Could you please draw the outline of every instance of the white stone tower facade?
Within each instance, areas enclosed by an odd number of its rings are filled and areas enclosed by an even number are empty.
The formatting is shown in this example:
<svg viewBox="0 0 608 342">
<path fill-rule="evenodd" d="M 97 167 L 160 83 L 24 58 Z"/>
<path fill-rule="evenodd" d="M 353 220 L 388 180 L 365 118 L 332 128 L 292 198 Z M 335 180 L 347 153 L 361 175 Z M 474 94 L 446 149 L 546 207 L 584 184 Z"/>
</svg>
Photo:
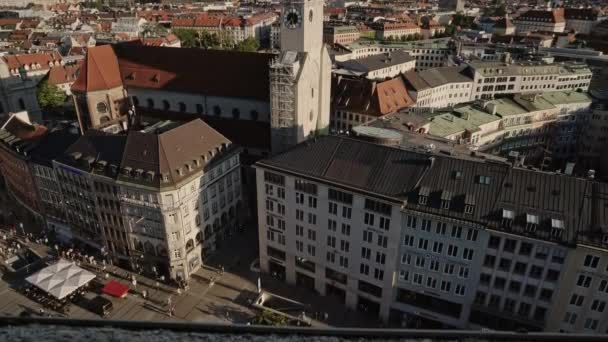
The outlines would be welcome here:
<svg viewBox="0 0 608 342">
<path fill-rule="evenodd" d="M 306 139 L 311 135 L 318 134 L 326 131 L 329 126 L 329 116 L 331 73 L 331 62 L 328 51 L 322 40 L 323 20 L 323 0 L 285 0 L 283 4 L 281 19 L 281 53 L 272 63 L 270 72 L 272 148 L 273 153 L 279 152 Z"/>
</svg>

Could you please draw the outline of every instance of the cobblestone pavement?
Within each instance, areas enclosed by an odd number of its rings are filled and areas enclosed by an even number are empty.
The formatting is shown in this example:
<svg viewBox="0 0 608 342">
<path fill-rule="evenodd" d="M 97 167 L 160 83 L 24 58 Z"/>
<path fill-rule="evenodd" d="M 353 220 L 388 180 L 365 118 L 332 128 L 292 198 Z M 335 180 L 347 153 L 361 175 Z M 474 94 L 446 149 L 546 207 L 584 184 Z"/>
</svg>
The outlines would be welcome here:
<svg viewBox="0 0 608 342">
<path fill-rule="evenodd" d="M 328 320 L 312 321 L 315 326 L 376 327 L 380 325 L 377 320 L 346 308 L 334 298 L 320 296 L 316 293 L 287 284 L 277 279 L 252 271 L 250 266 L 257 259 L 258 253 L 257 232 L 255 227 L 249 227 L 236 234 L 222 244 L 222 248 L 214 254 L 205 262 L 205 266 L 193 275 L 189 284 L 189 289 L 178 294 L 175 288 L 162 285 L 157 289 L 155 280 L 136 275 L 137 285 L 134 289 L 131 283 L 131 273 L 111 266 L 103 273 L 98 266 L 82 264 L 82 266 L 98 274 L 100 282 L 106 283 L 105 272 L 109 275 L 108 280 L 113 279 L 130 286 L 131 290 L 127 297 L 122 299 L 112 298 L 114 309 L 106 318 L 128 320 L 181 320 L 218 323 L 247 323 L 256 315 L 256 311 L 248 305 L 257 295 L 257 278 L 261 278 L 262 286 L 264 290 L 305 303 L 307 317 L 314 318 L 316 313 L 321 317 L 328 313 Z M 16 315 L 25 310 L 37 311 L 41 306 L 19 293 L 15 289 L 24 284 L 24 279 L 8 279 L 5 275 L 0 282 L 0 315 Z M 12 222 L 25 221 L 25 232 L 39 233 L 41 229 L 35 222 L 29 223 L 26 214 L 9 202 L 5 193 L 0 195 L 0 209 L 3 213 L 16 212 L 17 220 L 12 215 L 7 219 Z M 68 316 L 76 318 L 101 318 L 86 308 L 85 303 L 76 303 L 71 305 Z M 27 244 L 41 255 L 54 254 L 48 247 L 31 242 Z M 167 314 L 169 298 L 176 311 L 171 317 Z M 145 301 L 141 295 L 144 289 L 150 295 Z M 224 266 L 223 275 L 218 271 Z"/>
</svg>

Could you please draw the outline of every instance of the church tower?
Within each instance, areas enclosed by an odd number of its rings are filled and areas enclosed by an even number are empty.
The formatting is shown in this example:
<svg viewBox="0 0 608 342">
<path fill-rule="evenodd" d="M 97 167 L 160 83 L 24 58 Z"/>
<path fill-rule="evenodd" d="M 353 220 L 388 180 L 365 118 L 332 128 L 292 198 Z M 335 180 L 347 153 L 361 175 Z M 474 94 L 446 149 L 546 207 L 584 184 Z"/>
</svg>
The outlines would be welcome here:
<svg viewBox="0 0 608 342">
<path fill-rule="evenodd" d="M 281 54 L 271 63 L 270 74 L 270 92 L 272 152 L 276 153 L 305 140 L 310 136 L 326 132 L 329 126 L 329 114 L 331 71 L 331 62 L 327 48 L 324 44 L 322 38 L 323 24 L 323 0 L 284 0 L 281 17 Z"/>
</svg>

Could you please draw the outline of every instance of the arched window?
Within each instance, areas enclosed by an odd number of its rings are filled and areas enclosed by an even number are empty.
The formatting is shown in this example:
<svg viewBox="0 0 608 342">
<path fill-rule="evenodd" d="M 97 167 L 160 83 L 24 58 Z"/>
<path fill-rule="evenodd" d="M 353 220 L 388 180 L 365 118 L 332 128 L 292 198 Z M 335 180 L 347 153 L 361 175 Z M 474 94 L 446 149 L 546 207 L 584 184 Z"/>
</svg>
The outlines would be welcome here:
<svg viewBox="0 0 608 342">
<path fill-rule="evenodd" d="M 196 215 L 195 219 L 195 223 L 198 228 L 201 224 L 201 222 L 200 215 Z"/>
<path fill-rule="evenodd" d="M 186 248 L 187 252 L 191 251 L 194 247 L 194 242 L 191 238 L 190 240 L 188 240 L 186 244 Z"/>
<path fill-rule="evenodd" d="M 106 103 L 104 102 L 99 102 L 98 104 L 97 102 L 96 108 L 98 113 L 106 113 L 108 109 L 108 107 Z"/>
<path fill-rule="evenodd" d="M 179 105 L 179 111 L 183 113 L 184 112 L 186 112 L 186 104 L 182 102 L 179 102 L 178 107 Z"/>
<path fill-rule="evenodd" d="M 238 108 L 234 108 L 232 111 L 233 118 L 235 119 L 239 119 L 240 117 L 240 110 Z"/>
<path fill-rule="evenodd" d="M 204 110 L 203 105 L 201 104 L 196 104 L 196 112 L 199 114 L 203 114 Z"/>
<path fill-rule="evenodd" d="M 251 114 L 251 119 L 255 121 L 257 121 L 259 117 L 259 113 L 255 110 L 252 110 L 250 114 Z"/>
<path fill-rule="evenodd" d="M 220 116 L 222 112 L 220 107 L 216 105 L 216 106 L 213 107 L 213 111 L 216 116 Z"/>
<path fill-rule="evenodd" d="M 24 100 L 21 98 L 19 98 L 18 103 L 21 110 L 26 110 L 26 106 Z"/>
<path fill-rule="evenodd" d="M 135 96 L 132 97 L 132 102 L 134 106 L 139 106 L 139 99 Z"/>
<path fill-rule="evenodd" d="M 170 104 L 167 100 L 163 100 L 163 109 L 166 110 L 170 110 Z"/>
<path fill-rule="evenodd" d="M 150 98 L 148 98 L 147 101 L 147 107 L 149 108 L 153 108 L 154 106 L 154 100 Z"/>
</svg>

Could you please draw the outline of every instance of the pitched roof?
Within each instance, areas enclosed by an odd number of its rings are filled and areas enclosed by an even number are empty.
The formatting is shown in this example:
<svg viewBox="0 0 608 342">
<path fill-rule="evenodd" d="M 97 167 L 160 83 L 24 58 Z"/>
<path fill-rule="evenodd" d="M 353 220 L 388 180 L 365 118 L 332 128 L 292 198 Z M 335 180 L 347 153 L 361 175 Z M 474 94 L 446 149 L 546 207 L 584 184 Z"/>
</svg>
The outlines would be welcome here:
<svg viewBox="0 0 608 342">
<path fill-rule="evenodd" d="M 518 17 L 513 20 L 517 21 L 535 21 L 557 23 L 562 23 L 565 21 L 564 16 L 564 11 L 563 7 L 558 9 L 548 10 L 530 10 L 522 14 Z"/>
<path fill-rule="evenodd" d="M 373 116 L 382 116 L 409 107 L 415 103 L 410 97 L 403 81 L 400 77 L 384 81 L 373 81 L 363 78 L 334 77 L 332 88 L 332 105 L 335 109 L 355 112 Z"/>
<path fill-rule="evenodd" d="M 351 139 L 333 136 L 325 136 L 297 145 L 286 152 L 269 159 L 258 162 L 260 166 L 277 167 L 310 177 L 319 178 L 331 181 L 346 187 L 352 187 L 382 195 L 394 199 L 403 199 L 414 186 L 423 173 L 431 166 L 431 161 L 427 156 L 403 150 L 373 144 Z"/>
<path fill-rule="evenodd" d="M 140 44 L 127 43 L 112 45 L 118 60 L 119 69 L 124 86 L 159 89 L 171 91 L 231 97 L 251 98 L 268 102 L 270 96 L 269 81 L 269 64 L 274 54 L 183 48 L 178 49 L 165 47 L 144 46 Z"/>
<path fill-rule="evenodd" d="M 73 82 L 77 79 L 82 62 L 77 64 L 61 66 L 54 67 L 50 69 L 49 73 L 48 80 L 50 84 L 56 85 Z"/>
<path fill-rule="evenodd" d="M 22 66 L 32 67 L 34 65 L 40 65 L 40 69 L 49 69 L 51 66 L 51 64 L 59 64 L 62 60 L 62 58 L 56 50 L 51 52 L 37 53 L 27 54 L 7 55 L 2 57 L 7 64 L 9 69 L 13 70 L 18 69 Z"/>
<path fill-rule="evenodd" d="M 608 232 L 608 184 L 551 173 L 514 167 L 505 161 L 465 156 L 453 156 L 409 151 L 393 147 L 383 146 L 349 138 L 334 136 L 326 136 L 302 143 L 279 155 L 257 162 L 258 167 L 292 174 L 299 177 L 323 181 L 348 190 L 366 193 L 372 196 L 381 196 L 401 204 L 407 209 L 468 221 L 481 226 L 510 233 L 565 244 L 581 243 L 607 246 L 604 238 Z M 526 228 L 531 219 L 537 226 L 535 231 L 530 231 Z M 504 224 L 505 211 L 512 212 L 506 217 L 512 221 L 509 225 Z M 554 234 L 553 228 L 563 229 L 561 235 Z M 426 196 L 426 201 L 420 201 L 420 196 Z M 448 207 L 444 207 L 444 201 L 449 201 Z M 473 206 L 467 211 L 467 205 Z"/>
<path fill-rule="evenodd" d="M 90 172 L 111 177 L 123 182 L 134 183 L 154 187 L 171 186 L 191 176 L 193 171 L 199 171 L 217 158 L 221 158 L 221 152 L 232 147 L 229 140 L 199 119 L 182 124 L 170 122 L 146 128 L 141 131 L 131 131 L 126 135 L 109 134 L 94 130 L 89 130 L 65 151 L 57 160 L 62 163 Z"/>
<path fill-rule="evenodd" d="M 29 140 L 38 139 L 46 133 L 47 129 L 46 127 L 41 125 L 35 124 L 30 124 L 22 120 L 16 115 L 12 115 L 3 126 L 2 130 L 7 132 L 20 139 L 21 140 Z"/>
<path fill-rule="evenodd" d="M 81 69 L 79 76 L 72 86 L 72 90 L 79 91 L 92 91 L 110 89 L 122 86 L 120 71 L 117 59 L 111 45 L 103 45 L 88 49 L 86 57 Z"/>
<path fill-rule="evenodd" d="M 237 120 L 209 115 L 205 115 L 200 118 L 207 124 L 234 143 L 245 148 L 254 148 L 269 151 L 271 146 L 270 135 L 270 125 L 268 122 L 249 120 Z M 168 111 L 143 107 L 137 107 L 136 111 L 138 115 L 144 118 L 151 118 L 165 120 L 172 120 L 189 121 L 196 117 L 192 114 L 173 111 Z"/>
<path fill-rule="evenodd" d="M 599 12 L 592 8 L 564 8 L 564 15 L 566 20 L 578 20 L 597 21 L 598 19 Z"/>
<path fill-rule="evenodd" d="M 39 143 L 30 153 L 32 158 L 35 162 L 50 166 L 52 165 L 52 160 L 56 158 L 66 151 L 67 149 L 79 139 L 80 135 L 75 133 L 70 132 L 70 128 L 63 128 L 65 129 L 52 130 L 41 139 Z"/>
<path fill-rule="evenodd" d="M 336 63 L 341 67 L 350 70 L 367 73 L 376 70 L 382 69 L 401 64 L 413 61 L 415 60 L 408 52 L 398 50 L 370 56 L 364 58 L 347 60 L 347 61 Z"/>
</svg>

